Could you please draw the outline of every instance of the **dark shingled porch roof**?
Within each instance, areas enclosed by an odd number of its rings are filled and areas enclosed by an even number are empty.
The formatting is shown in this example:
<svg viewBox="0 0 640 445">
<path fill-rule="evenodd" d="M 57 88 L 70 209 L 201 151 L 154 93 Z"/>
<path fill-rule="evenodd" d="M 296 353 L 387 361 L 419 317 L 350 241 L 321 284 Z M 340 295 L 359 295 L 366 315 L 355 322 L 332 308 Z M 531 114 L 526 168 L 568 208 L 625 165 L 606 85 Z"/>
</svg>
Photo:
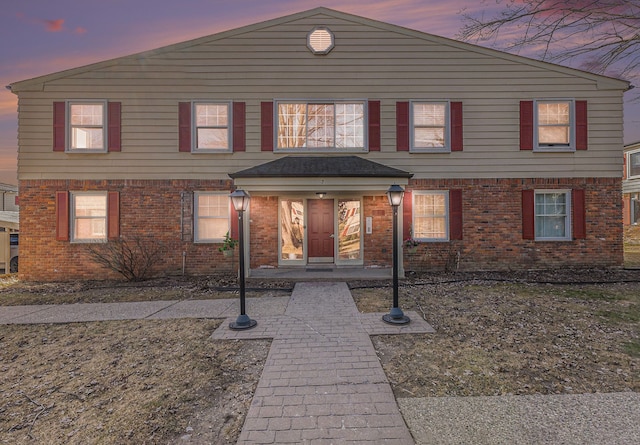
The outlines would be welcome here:
<svg viewBox="0 0 640 445">
<path fill-rule="evenodd" d="M 394 177 L 411 178 L 413 174 L 405 171 L 367 160 L 357 156 L 328 156 L 324 157 L 316 156 L 287 156 L 254 167 L 229 174 L 230 178 L 283 177 Z"/>
</svg>

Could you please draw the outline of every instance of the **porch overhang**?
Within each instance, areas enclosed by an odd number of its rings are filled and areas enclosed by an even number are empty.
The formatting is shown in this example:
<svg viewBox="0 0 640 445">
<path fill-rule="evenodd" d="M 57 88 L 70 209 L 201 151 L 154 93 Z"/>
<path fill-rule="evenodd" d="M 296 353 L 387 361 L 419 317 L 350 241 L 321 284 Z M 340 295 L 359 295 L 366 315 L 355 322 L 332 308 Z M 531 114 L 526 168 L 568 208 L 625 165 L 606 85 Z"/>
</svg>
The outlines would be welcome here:
<svg viewBox="0 0 640 445">
<path fill-rule="evenodd" d="M 248 169 L 229 174 L 237 187 L 245 188 L 253 192 L 294 191 L 302 192 L 385 191 L 391 184 L 406 185 L 414 174 L 355 156 L 287 156 Z"/>
</svg>

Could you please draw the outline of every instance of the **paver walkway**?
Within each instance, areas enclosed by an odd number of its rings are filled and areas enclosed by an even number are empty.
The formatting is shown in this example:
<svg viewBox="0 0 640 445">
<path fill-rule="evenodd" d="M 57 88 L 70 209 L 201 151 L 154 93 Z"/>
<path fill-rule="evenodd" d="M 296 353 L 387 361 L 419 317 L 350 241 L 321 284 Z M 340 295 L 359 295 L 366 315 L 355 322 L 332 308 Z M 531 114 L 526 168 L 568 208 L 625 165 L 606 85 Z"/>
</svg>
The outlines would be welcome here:
<svg viewBox="0 0 640 445">
<path fill-rule="evenodd" d="M 381 314 L 362 314 L 358 312 L 346 283 L 298 283 L 295 287 L 284 315 L 258 321 L 258 327 L 245 331 L 230 331 L 225 324 L 213 334 L 213 338 L 274 338 L 265 366 L 238 442 L 244 444 L 324 443 L 328 444 L 359 443 L 415 444 L 403 419 L 369 337 L 369 334 L 433 332 L 432 328 L 414 313 L 412 323 L 401 327 L 385 324 L 381 319 Z"/>
</svg>

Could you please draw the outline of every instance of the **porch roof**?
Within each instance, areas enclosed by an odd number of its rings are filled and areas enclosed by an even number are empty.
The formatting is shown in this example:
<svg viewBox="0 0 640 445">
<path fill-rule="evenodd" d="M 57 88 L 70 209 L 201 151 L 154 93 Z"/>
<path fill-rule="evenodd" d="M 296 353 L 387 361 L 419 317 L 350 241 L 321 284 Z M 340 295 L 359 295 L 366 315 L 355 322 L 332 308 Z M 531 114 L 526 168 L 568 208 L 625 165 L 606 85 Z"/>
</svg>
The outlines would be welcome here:
<svg viewBox="0 0 640 445">
<path fill-rule="evenodd" d="M 232 179 L 252 178 L 287 177 L 291 178 L 318 177 L 401 178 L 411 178 L 414 174 L 355 156 L 287 156 L 282 158 L 250 168 L 229 174 Z"/>
</svg>

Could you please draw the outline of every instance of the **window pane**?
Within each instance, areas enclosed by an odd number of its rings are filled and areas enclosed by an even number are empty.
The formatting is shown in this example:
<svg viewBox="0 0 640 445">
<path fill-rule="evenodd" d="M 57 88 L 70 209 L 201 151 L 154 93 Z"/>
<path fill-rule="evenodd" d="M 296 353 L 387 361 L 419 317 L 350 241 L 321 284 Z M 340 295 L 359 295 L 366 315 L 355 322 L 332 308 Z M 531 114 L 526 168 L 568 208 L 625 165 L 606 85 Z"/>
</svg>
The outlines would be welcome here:
<svg viewBox="0 0 640 445">
<path fill-rule="evenodd" d="M 106 238 L 106 225 L 107 203 L 106 195 L 73 195 L 73 201 L 74 205 L 73 212 L 74 219 L 73 224 L 73 240 L 98 240 Z"/>
<path fill-rule="evenodd" d="M 570 131 L 569 127 L 558 127 L 540 126 L 538 136 L 540 144 L 570 144 Z"/>
<path fill-rule="evenodd" d="M 308 122 L 307 147 L 334 147 L 334 104 L 310 104 L 308 107 Z"/>
<path fill-rule="evenodd" d="M 200 241 L 221 240 L 229 230 L 229 207 L 230 203 L 228 195 L 224 194 L 202 193 L 196 194 L 196 240 Z"/>
<path fill-rule="evenodd" d="M 565 238 L 567 235 L 567 229 L 566 225 L 568 212 L 567 203 L 567 193 L 536 193 L 535 198 L 536 206 L 535 229 L 537 238 Z"/>
<path fill-rule="evenodd" d="M 341 148 L 356 148 L 364 146 L 364 104 L 336 104 L 336 139 L 335 146 Z"/>
<path fill-rule="evenodd" d="M 198 215 L 201 217 L 219 217 L 226 218 L 228 217 L 229 199 L 227 195 L 210 195 L 202 194 L 198 196 Z"/>
<path fill-rule="evenodd" d="M 228 222 L 226 218 L 222 219 L 214 218 L 204 218 L 198 220 L 198 239 L 203 240 L 219 239 L 223 239 L 228 231 Z"/>
<path fill-rule="evenodd" d="M 214 149 L 228 149 L 228 129 L 198 128 L 197 133 L 197 148 Z"/>
<path fill-rule="evenodd" d="M 413 103 L 413 117 L 415 126 L 445 126 L 445 121 L 446 105 L 443 103 Z"/>
<path fill-rule="evenodd" d="M 290 260 L 303 259 L 304 251 L 304 205 L 302 200 L 282 200 L 280 215 L 281 220 L 280 224 L 281 234 L 281 260 Z"/>
<path fill-rule="evenodd" d="M 339 218 L 338 222 L 339 238 L 338 243 L 339 259 L 344 260 L 355 260 L 360 259 L 361 229 L 360 201 L 352 200 L 340 200 L 338 204 Z"/>
<path fill-rule="evenodd" d="M 199 127 L 203 126 L 208 127 L 228 127 L 228 104 L 196 104 L 196 125 Z"/>
<path fill-rule="evenodd" d="M 631 153 L 629 156 L 629 172 L 630 176 L 636 176 L 640 175 L 640 152 L 635 152 L 637 153 Z"/>
<path fill-rule="evenodd" d="M 538 130 L 538 143 L 543 145 L 558 144 L 570 144 L 570 102 L 565 101 L 563 102 L 540 102 L 537 104 Z"/>
<path fill-rule="evenodd" d="M 560 102 L 556 103 L 538 103 L 538 123 L 541 125 L 569 125 L 569 102 Z"/>
<path fill-rule="evenodd" d="M 296 104 L 278 103 L 278 148 L 300 148 L 306 146 L 306 131 L 307 127 L 306 104 Z"/>
<path fill-rule="evenodd" d="M 420 194 L 416 193 L 414 199 L 413 238 L 420 239 L 443 239 L 447 237 L 446 200 L 446 196 L 444 193 Z"/>
<path fill-rule="evenodd" d="M 102 195 L 75 195 L 75 213 L 76 217 L 106 217 L 106 196 Z"/>
<path fill-rule="evenodd" d="M 415 147 L 444 147 L 445 145 L 444 128 L 415 128 L 414 135 L 414 143 Z"/>
<path fill-rule="evenodd" d="M 103 134 L 103 128 L 90 128 L 74 127 L 72 130 L 72 148 L 81 149 L 104 149 Z"/>
<path fill-rule="evenodd" d="M 70 107 L 71 121 L 71 125 L 88 126 L 103 126 L 103 104 L 71 104 Z"/>
<path fill-rule="evenodd" d="M 75 234 L 74 238 L 79 240 L 102 239 L 106 238 L 106 223 L 104 218 L 99 219 L 89 218 L 84 218 L 82 219 L 76 219 L 75 222 L 74 234 Z"/>
</svg>

